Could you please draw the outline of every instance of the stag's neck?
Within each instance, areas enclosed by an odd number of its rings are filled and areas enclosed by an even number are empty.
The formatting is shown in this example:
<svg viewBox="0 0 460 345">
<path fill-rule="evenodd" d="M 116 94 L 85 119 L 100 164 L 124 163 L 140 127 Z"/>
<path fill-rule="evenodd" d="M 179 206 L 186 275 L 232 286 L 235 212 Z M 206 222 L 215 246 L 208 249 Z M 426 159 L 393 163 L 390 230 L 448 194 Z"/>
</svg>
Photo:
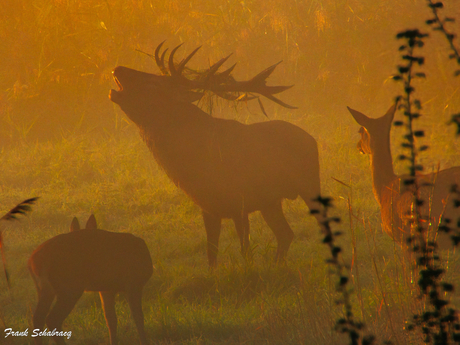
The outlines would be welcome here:
<svg viewBox="0 0 460 345">
<path fill-rule="evenodd" d="M 375 197 L 382 207 L 382 194 L 384 190 L 390 188 L 391 184 L 397 177 L 394 172 L 392 159 L 389 142 L 388 145 L 383 145 L 379 147 L 372 153 L 371 158 L 371 165 L 373 181 L 373 189 Z"/>
<path fill-rule="evenodd" d="M 187 104 L 183 105 L 179 104 L 174 107 L 159 107 L 162 112 L 156 112 L 151 116 L 147 117 L 147 121 L 141 123 L 137 122 L 141 135 L 157 161 L 163 168 L 172 180 L 177 184 L 182 180 L 183 170 L 188 168 L 190 164 L 195 164 L 203 159 L 203 144 L 212 133 L 212 129 L 214 120 L 211 116 L 192 104 Z"/>
</svg>

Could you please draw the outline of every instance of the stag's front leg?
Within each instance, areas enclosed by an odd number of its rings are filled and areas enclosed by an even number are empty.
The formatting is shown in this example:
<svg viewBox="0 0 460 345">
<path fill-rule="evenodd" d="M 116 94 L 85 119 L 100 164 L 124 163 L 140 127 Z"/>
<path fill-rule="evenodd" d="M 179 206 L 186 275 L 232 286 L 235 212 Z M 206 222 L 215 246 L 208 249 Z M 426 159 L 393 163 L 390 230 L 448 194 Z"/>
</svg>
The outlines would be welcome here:
<svg viewBox="0 0 460 345">
<path fill-rule="evenodd" d="M 249 247 L 249 240 L 250 236 L 249 223 L 248 214 L 243 212 L 240 216 L 236 217 L 233 218 L 233 219 L 238 236 L 240 241 L 241 247 L 241 251 L 244 257 L 246 257 L 248 253 Z"/>
<path fill-rule="evenodd" d="M 207 235 L 207 249 L 208 261 L 210 268 L 216 267 L 217 263 L 218 244 L 220 235 L 221 225 L 221 218 L 217 216 L 211 214 L 203 210 L 202 214 Z"/>
<path fill-rule="evenodd" d="M 288 223 L 285 218 L 280 200 L 269 207 L 265 208 L 261 211 L 263 217 L 267 224 L 272 230 L 274 233 L 278 243 L 276 258 L 276 262 L 283 262 L 285 258 L 291 243 L 294 237 L 294 234 Z"/>
</svg>

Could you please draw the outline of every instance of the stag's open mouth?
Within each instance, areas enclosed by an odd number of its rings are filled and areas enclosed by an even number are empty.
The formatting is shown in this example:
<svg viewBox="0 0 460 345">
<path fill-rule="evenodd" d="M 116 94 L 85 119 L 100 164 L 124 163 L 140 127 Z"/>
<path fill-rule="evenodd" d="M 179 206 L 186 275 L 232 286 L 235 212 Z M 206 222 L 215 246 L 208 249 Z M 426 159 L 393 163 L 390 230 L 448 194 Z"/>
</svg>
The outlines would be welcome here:
<svg viewBox="0 0 460 345">
<path fill-rule="evenodd" d="M 121 83 L 118 78 L 114 75 L 113 76 L 114 80 L 118 87 L 118 91 L 121 92 L 123 89 L 123 87 Z"/>
</svg>

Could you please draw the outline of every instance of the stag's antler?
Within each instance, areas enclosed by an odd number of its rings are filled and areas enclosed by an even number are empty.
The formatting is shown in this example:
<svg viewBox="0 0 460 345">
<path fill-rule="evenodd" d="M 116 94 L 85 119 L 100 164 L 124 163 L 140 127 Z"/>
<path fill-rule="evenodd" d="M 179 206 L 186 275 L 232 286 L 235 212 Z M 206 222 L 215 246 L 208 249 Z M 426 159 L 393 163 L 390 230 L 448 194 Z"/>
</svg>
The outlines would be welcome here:
<svg viewBox="0 0 460 345">
<path fill-rule="evenodd" d="M 201 47 L 197 48 L 177 64 L 174 63 L 174 55 L 182 44 L 178 45 L 171 51 L 168 61 L 168 68 L 166 68 L 164 61 L 167 48 L 162 53 L 160 58 L 159 54 L 164 41 L 158 45 L 155 51 L 155 60 L 163 75 L 170 75 L 180 85 L 190 89 L 208 90 L 225 99 L 234 101 L 249 100 L 259 97 L 250 94 L 257 93 L 286 108 L 293 109 L 297 109 L 297 107 L 291 106 L 272 95 L 280 93 L 294 86 L 266 86 L 266 80 L 281 61 L 267 68 L 248 81 L 236 81 L 231 75 L 236 63 L 229 68 L 222 72 L 217 73 L 219 68 L 228 60 L 231 54 L 215 63 L 207 70 L 203 72 L 199 72 L 197 79 L 188 79 L 182 74 L 186 65 Z M 259 98 L 259 103 L 263 112 L 265 112 Z M 244 93 L 244 95 L 239 95 L 239 93 Z"/>
</svg>

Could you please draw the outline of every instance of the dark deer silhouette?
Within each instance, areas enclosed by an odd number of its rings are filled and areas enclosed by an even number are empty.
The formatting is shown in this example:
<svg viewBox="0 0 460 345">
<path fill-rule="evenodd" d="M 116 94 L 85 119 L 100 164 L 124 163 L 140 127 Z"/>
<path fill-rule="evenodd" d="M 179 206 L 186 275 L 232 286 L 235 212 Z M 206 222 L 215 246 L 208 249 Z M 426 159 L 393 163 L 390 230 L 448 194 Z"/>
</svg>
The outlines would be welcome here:
<svg viewBox="0 0 460 345">
<path fill-rule="evenodd" d="M 153 268 L 149 250 L 143 240 L 131 234 L 125 233 L 116 233 L 98 229 L 93 215 L 87 220 L 86 229 L 81 229 L 78 221 L 75 217 L 71 224 L 70 233 L 57 235 L 39 246 L 33 253 L 28 262 L 28 267 L 35 284 L 38 294 L 38 302 L 33 317 L 33 328 L 42 331 L 46 323 L 50 330 L 61 331 L 63 322 L 72 310 L 84 291 L 99 291 L 101 300 L 110 334 L 110 345 L 118 345 L 117 334 L 117 319 L 115 311 L 115 297 L 118 292 L 125 292 L 128 300 L 132 315 L 138 331 L 141 345 L 146 345 L 147 341 L 144 329 L 144 319 L 142 309 L 142 291 L 144 286 L 150 278 L 153 272 Z M 57 336 L 53 338 L 57 344 L 65 344 L 63 337 Z M 42 344 L 41 337 L 35 337 L 35 344 Z M 51 304 L 55 298 L 56 302 L 50 311 Z"/>
<path fill-rule="evenodd" d="M 160 56 L 161 43 L 155 51 L 156 61 L 163 75 L 150 74 L 119 66 L 114 69 L 113 76 L 119 89 L 110 91 L 110 99 L 117 104 L 139 128 L 141 135 L 157 161 L 174 183 L 182 189 L 201 207 L 207 236 L 207 251 L 210 268 L 216 264 L 222 218 L 231 218 L 235 225 L 243 254 L 247 253 L 249 246 L 249 213 L 260 210 L 264 219 L 275 234 L 278 244 L 276 259 L 284 260 L 294 235 L 282 211 L 283 198 L 295 199 L 300 195 L 310 209 L 320 209 L 320 204 L 313 200 L 320 195 L 320 180 L 318 151 L 315 139 L 299 127 L 284 121 L 270 121 L 248 125 L 232 120 L 215 118 L 191 103 L 201 98 L 204 90 L 209 90 L 221 97 L 232 100 L 253 99 L 257 93 L 285 107 L 294 108 L 272 96 L 292 86 L 266 86 L 266 79 L 273 71 L 277 64 L 266 69 L 249 81 L 235 81 L 230 74 L 235 65 L 223 72 L 216 72 L 228 57 L 219 61 L 204 72 L 188 71 L 191 78 L 186 78 L 183 74 L 187 63 L 199 48 L 178 64 L 174 64 L 174 54 L 178 47 L 170 53 L 168 69 L 164 62 L 166 49 Z M 320 223 L 320 215 L 315 215 Z"/>
</svg>

